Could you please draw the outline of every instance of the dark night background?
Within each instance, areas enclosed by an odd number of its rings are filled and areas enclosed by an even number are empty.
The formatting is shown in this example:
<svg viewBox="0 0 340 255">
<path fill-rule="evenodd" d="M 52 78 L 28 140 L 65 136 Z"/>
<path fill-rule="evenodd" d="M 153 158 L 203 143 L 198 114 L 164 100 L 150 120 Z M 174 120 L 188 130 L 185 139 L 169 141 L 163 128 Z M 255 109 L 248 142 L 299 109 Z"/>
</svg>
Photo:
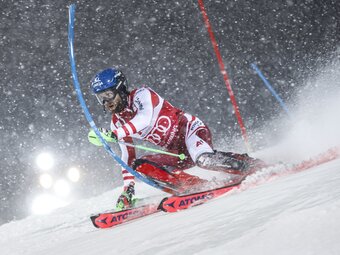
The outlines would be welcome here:
<svg viewBox="0 0 340 255">
<path fill-rule="evenodd" d="M 81 180 L 73 190 L 79 198 L 92 196 L 122 184 L 119 168 L 104 150 L 90 145 L 87 140 L 88 125 L 74 92 L 71 77 L 67 44 L 68 8 L 72 1 L 12 1 L 0 0 L 0 72 L 1 76 L 0 127 L 0 172 L 0 224 L 29 215 L 31 198 L 41 190 L 38 180 L 39 171 L 35 163 L 36 156 L 43 151 L 50 151 L 57 158 L 52 174 L 62 176 L 68 167 L 77 165 L 82 171 Z M 226 89 L 198 5 L 197 1 L 116 1 L 104 0 L 100 1 L 77 1 L 75 32 L 75 51 L 79 78 L 89 107 L 98 126 L 109 127 L 110 116 L 104 114 L 94 97 L 90 95 L 89 81 L 98 70 L 114 65 L 120 67 L 127 77 L 131 88 L 147 84 L 176 106 L 198 116 L 209 125 L 214 135 L 215 142 L 222 143 L 229 150 L 228 141 L 241 136 Z M 279 94 L 288 104 L 293 101 L 295 93 L 307 77 L 313 77 L 319 68 L 335 57 L 339 43 L 340 2 L 336 0 L 318 0 L 252 1 L 245 0 L 213 1 L 204 0 L 205 5 L 237 100 L 249 134 L 267 122 L 282 115 L 282 110 L 249 65 L 255 61 L 272 83 Z"/>
</svg>

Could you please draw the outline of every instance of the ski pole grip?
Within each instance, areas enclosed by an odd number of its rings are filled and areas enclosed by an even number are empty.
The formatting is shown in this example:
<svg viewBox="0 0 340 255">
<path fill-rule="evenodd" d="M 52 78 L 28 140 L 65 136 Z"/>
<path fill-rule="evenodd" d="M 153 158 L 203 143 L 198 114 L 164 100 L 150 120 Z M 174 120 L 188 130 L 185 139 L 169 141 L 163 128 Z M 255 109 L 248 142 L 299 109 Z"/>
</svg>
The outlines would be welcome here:
<svg viewBox="0 0 340 255">
<path fill-rule="evenodd" d="M 183 154 L 179 154 L 178 157 L 181 159 L 179 160 L 183 160 L 187 157 L 182 153 Z"/>
</svg>

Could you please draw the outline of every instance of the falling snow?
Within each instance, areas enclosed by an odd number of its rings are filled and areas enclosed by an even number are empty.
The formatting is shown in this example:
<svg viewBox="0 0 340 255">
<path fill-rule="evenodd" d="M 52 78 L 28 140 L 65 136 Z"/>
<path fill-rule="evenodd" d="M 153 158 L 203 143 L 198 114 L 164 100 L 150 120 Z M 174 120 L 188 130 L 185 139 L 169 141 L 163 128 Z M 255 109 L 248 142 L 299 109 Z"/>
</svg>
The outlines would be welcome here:
<svg viewBox="0 0 340 255">
<path fill-rule="evenodd" d="M 121 180 L 117 165 L 103 151 L 88 144 L 87 137 L 89 126 L 84 117 L 72 87 L 67 45 L 67 11 L 68 1 L 24 1 L 1 1 L 0 20 L 0 66 L 2 81 L 0 87 L 1 96 L 0 141 L 1 166 L 0 193 L 0 224 L 25 217 L 31 213 L 30 208 L 34 197 L 44 191 L 39 182 L 40 170 L 34 161 L 41 152 L 51 152 L 56 159 L 51 174 L 56 177 L 65 177 L 69 168 L 74 167 L 81 169 L 80 181 L 72 187 L 73 199 L 90 197 L 120 186 Z M 151 87 L 177 107 L 198 116 L 207 123 L 212 131 L 216 146 L 229 150 L 244 151 L 240 138 L 240 131 L 205 26 L 196 1 L 137 1 L 86 1 L 77 3 L 75 38 L 75 52 L 79 77 L 86 102 L 99 126 L 108 127 L 110 119 L 90 94 L 89 81 L 98 70 L 114 65 L 120 67 L 127 76 L 130 88 L 146 85 Z M 339 0 L 326 1 L 294 0 L 269 2 L 240 0 L 224 1 L 205 1 L 205 5 L 244 121 L 255 150 L 273 145 L 273 140 L 283 125 L 276 121 L 287 117 L 249 65 L 255 61 L 271 82 L 284 101 L 292 108 L 305 91 L 305 87 L 318 87 L 321 92 L 327 92 L 330 85 L 339 87 L 338 80 L 318 83 L 312 81 L 326 70 L 330 71 L 339 58 Z"/>
</svg>

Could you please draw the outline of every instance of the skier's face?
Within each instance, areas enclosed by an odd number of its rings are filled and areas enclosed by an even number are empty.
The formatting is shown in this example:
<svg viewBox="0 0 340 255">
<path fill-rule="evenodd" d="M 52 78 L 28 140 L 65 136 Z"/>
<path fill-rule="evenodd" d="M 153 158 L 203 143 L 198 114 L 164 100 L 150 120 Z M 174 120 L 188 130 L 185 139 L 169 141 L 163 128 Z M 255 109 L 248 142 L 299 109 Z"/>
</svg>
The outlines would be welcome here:
<svg viewBox="0 0 340 255">
<path fill-rule="evenodd" d="M 124 105 L 123 100 L 121 96 L 117 90 L 106 90 L 106 91 L 96 94 L 95 93 L 97 100 L 98 98 L 99 103 L 103 105 L 105 110 L 108 111 L 109 111 L 112 113 L 118 113 L 124 110 L 125 106 Z"/>
<path fill-rule="evenodd" d="M 105 109 L 111 112 L 112 113 L 118 113 L 122 110 L 121 108 L 122 104 L 122 100 L 119 94 L 117 93 L 114 98 L 110 100 L 106 100 L 104 101 L 104 105 Z"/>
</svg>

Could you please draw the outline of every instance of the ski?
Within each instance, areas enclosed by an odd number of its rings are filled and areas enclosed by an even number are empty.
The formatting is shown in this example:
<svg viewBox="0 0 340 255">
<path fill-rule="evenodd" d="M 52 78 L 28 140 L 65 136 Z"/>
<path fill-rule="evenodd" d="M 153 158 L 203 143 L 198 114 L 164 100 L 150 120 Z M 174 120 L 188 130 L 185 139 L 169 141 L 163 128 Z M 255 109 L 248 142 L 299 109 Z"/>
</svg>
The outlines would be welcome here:
<svg viewBox="0 0 340 255">
<path fill-rule="evenodd" d="M 101 213 L 96 215 L 91 216 L 90 218 L 93 224 L 96 228 L 110 228 L 123 223 L 136 219 L 150 215 L 159 211 L 158 207 L 158 203 L 156 204 L 150 204 L 132 208 L 126 210 L 115 212 L 117 211 Z"/>
<path fill-rule="evenodd" d="M 165 212 L 171 213 L 190 208 L 191 207 L 199 205 L 211 200 L 238 188 L 241 184 L 245 177 L 234 183 L 226 185 L 221 187 L 208 190 L 194 193 L 185 195 L 174 196 L 168 197 L 163 199 L 159 205 L 159 209 Z"/>
</svg>

